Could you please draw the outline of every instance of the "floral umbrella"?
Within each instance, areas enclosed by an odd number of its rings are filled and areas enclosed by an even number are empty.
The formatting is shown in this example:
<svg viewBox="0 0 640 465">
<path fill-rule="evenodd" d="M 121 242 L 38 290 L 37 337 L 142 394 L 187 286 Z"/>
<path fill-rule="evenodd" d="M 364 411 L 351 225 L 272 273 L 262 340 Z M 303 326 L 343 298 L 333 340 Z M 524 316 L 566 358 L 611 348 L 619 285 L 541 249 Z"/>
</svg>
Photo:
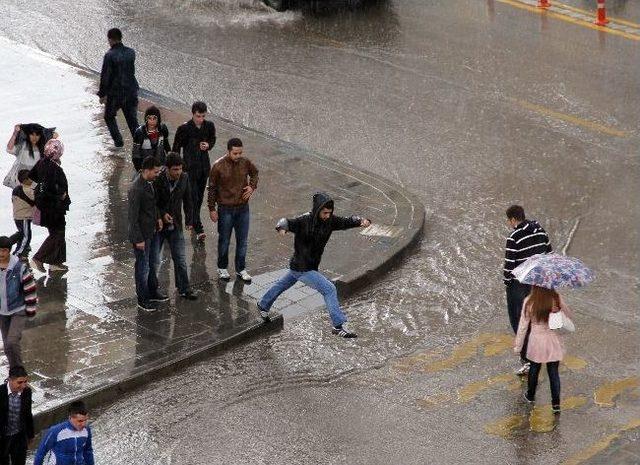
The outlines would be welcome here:
<svg viewBox="0 0 640 465">
<path fill-rule="evenodd" d="M 595 279 L 595 273 L 583 264 L 579 259 L 557 254 L 539 254 L 531 257 L 517 267 L 512 272 L 513 276 L 520 282 L 524 284 L 528 284 L 550 289 L 567 288 L 575 288 L 582 287 L 591 282 Z"/>
</svg>

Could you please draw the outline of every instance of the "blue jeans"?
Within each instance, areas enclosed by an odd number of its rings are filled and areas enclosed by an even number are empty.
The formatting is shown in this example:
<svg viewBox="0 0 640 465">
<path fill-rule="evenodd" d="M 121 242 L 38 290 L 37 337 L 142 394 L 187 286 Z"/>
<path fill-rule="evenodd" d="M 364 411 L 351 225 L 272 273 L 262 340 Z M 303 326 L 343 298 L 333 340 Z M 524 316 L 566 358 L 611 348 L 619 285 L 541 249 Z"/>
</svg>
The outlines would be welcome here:
<svg viewBox="0 0 640 465">
<path fill-rule="evenodd" d="M 183 230 L 179 229 L 168 230 L 164 229 L 161 232 L 155 235 L 155 245 L 153 249 L 156 256 L 155 262 L 157 267 L 156 274 L 157 275 L 161 260 L 161 254 L 165 240 L 168 242 L 174 269 L 175 280 L 176 286 L 180 294 L 187 293 L 189 289 L 189 281 L 186 260 L 185 246 Z"/>
<path fill-rule="evenodd" d="M 235 271 L 238 272 L 245 270 L 249 228 L 250 222 L 250 213 L 248 204 L 237 207 L 218 206 L 218 254 L 217 267 L 220 269 L 227 269 L 228 265 L 228 251 L 233 230 L 235 230 L 236 243 L 235 266 Z"/>
<path fill-rule="evenodd" d="M 135 277 L 136 291 L 139 303 L 148 303 L 151 297 L 156 296 L 158 285 L 156 270 L 157 270 L 157 260 L 159 255 L 156 250 L 157 245 L 156 234 L 154 237 L 145 241 L 145 245 L 144 250 L 138 250 L 134 244 L 135 266 Z"/>
<path fill-rule="evenodd" d="M 293 286 L 297 281 L 301 281 L 308 286 L 318 291 L 323 297 L 331 318 L 333 326 L 339 326 L 346 322 L 347 318 L 340 307 L 338 300 L 337 291 L 334 284 L 318 271 L 311 271 L 301 272 L 289 270 L 288 273 L 272 286 L 263 297 L 259 303 L 260 308 L 268 311 L 279 296 L 281 294 Z"/>
</svg>

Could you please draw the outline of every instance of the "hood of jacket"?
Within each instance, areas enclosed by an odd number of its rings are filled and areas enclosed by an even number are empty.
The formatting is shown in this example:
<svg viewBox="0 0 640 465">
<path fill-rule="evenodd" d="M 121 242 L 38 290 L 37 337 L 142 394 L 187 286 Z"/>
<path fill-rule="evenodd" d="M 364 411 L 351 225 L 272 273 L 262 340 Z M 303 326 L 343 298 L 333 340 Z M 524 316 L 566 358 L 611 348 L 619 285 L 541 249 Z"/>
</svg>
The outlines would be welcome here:
<svg viewBox="0 0 640 465">
<path fill-rule="evenodd" d="M 319 219 L 319 214 L 322 209 L 323 208 L 328 206 L 328 208 L 334 209 L 334 202 L 330 195 L 326 193 L 322 192 L 318 192 L 313 195 L 313 203 L 311 213 L 314 221 Z"/>
</svg>

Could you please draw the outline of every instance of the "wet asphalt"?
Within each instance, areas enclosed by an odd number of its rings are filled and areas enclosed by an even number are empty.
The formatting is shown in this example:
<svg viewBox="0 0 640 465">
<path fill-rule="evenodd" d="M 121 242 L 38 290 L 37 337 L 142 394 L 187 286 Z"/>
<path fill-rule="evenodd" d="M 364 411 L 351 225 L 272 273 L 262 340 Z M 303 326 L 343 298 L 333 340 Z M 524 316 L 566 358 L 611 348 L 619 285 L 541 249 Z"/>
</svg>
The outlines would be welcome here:
<svg viewBox="0 0 640 465">
<path fill-rule="evenodd" d="M 327 8 L 274 13 L 254 1 L 137 1 L 21 2 L 4 0 L 0 31 L 6 36 L 92 68 L 99 68 L 107 28 L 118 25 L 138 54 L 138 75 L 144 87 L 185 102 L 204 97 L 214 113 L 385 176 L 418 194 L 427 207 L 428 225 L 422 245 L 402 265 L 345 304 L 360 337 L 356 342 L 337 341 L 323 333 L 326 315 L 307 315 L 288 321 L 283 332 L 188 369 L 105 409 L 95 422 L 99 455 L 109 463 L 128 463 L 133 455 L 138 463 L 552 463 L 588 460 L 580 452 L 640 419 L 637 384 L 639 210 L 633 199 L 638 197 L 638 41 L 518 7 L 514 1 L 452 0 L 446 2 L 384 1 L 353 10 Z M 567 294 L 578 313 L 579 332 L 567 342 L 572 359 L 561 376 L 567 405 L 559 421 L 550 420 L 544 408 L 531 412 L 521 403 L 518 382 L 506 376 L 513 368 L 500 268 L 506 228 L 502 212 L 517 201 L 550 232 L 555 248 L 580 257 L 597 271 L 599 279 L 590 289 Z M 636 2 L 617 1 L 610 10 L 630 22 L 640 20 Z M 577 8 L 592 8 L 594 2 L 565 2 Z"/>
</svg>

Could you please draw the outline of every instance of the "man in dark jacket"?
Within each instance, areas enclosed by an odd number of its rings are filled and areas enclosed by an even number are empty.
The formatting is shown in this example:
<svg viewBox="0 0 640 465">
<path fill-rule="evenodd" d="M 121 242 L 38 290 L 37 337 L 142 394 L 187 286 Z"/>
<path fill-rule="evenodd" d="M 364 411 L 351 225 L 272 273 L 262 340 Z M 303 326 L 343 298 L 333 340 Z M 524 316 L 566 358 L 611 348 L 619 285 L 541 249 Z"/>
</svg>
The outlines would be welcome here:
<svg viewBox="0 0 640 465">
<path fill-rule="evenodd" d="M 513 229 L 506 242 L 505 255 L 505 261 L 503 269 L 503 279 L 506 286 L 506 296 L 509 318 L 513 331 L 517 334 L 523 303 L 530 291 L 530 285 L 519 283 L 510 272 L 531 256 L 552 251 L 550 240 L 546 232 L 536 220 L 526 220 L 523 207 L 516 205 L 511 205 L 506 212 L 508 225 Z M 522 366 L 515 372 L 519 375 L 523 376 L 528 374 L 530 365 L 526 358 L 528 333 L 521 352 Z"/>
<path fill-rule="evenodd" d="M 156 235 L 157 246 L 153 247 L 157 255 L 155 263 L 159 264 L 163 245 L 165 240 L 169 243 L 174 269 L 176 286 L 180 296 L 188 300 L 197 300 L 195 294 L 190 290 L 187 270 L 183 229 L 182 211 L 184 208 L 185 228 L 191 230 L 193 222 L 193 210 L 189 179 L 188 175 L 183 172 L 183 159 L 176 153 L 170 152 L 166 158 L 166 167 L 159 175 L 154 182 L 158 210 L 163 223 L 162 231 Z"/>
<path fill-rule="evenodd" d="M 258 304 L 258 309 L 265 322 L 269 319 L 268 312 L 278 296 L 294 285 L 298 280 L 320 292 L 323 296 L 331 318 L 333 327 L 332 333 L 347 338 L 356 338 L 356 334 L 347 330 L 344 326 L 347 319 L 340 307 L 337 296 L 337 291 L 335 285 L 319 272 L 318 268 L 326 245 L 333 231 L 359 227 L 367 227 L 371 224 L 370 220 L 358 216 L 342 217 L 334 215 L 334 201 L 325 193 L 316 193 L 313 197 L 313 207 L 311 211 L 296 218 L 289 219 L 283 218 L 276 224 L 276 230 L 283 235 L 289 232 L 295 234 L 294 245 L 294 254 L 290 261 L 290 271 L 270 289 L 266 293 Z"/>
<path fill-rule="evenodd" d="M 133 246 L 135 257 L 135 282 L 139 308 L 146 311 L 152 311 L 157 309 L 157 302 L 167 301 L 168 297 L 158 292 L 157 267 L 156 259 L 158 255 L 153 248 L 157 245 L 156 232 L 162 230 L 163 223 L 156 205 L 156 196 L 153 182 L 159 174 L 159 163 L 155 157 L 149 156 L 143 160 L 142 169 L 133 180 L 128 191 L 128 211 L 129 229 L 128 233 L 129 239 Z"/>
<path fill-rule="evenodd" d="M 214 123 L 205 119 L 207 108 L 206 103 L 197 101 L 192 106 L 192 119 L 179 126 L 176 131 L 173 146 L 173 152 L 182 153 L 186 170 L 189 176 L 193 203 L 193 230 L 198 241 L 203 241 L 206 237 L 200 215 L 209 174 L 211 167 L 209 152 L 213 147 L 216 141 L 216 131 Z"/>
<path fill-rule="evenodd" d="M 21 366 L 15 366 L 9 369 L 9 378 L 0 389 L 0 465 L 24 465 L 26 461 L 28 444 L 34 437 L 34 426 L 32 410 L 32 392 L 28 384 L 28 378 L 26 370 Z"/>
<path fill-rule="evenodd" d="M 138 126 L 137 115 L 138 100 L 137 95 L 139 87 L 135 75 L 135 50 L 122 45 L 122 33 L 118 28 L 109 29 L 107 36 L 111 49 L 104 55 L 98 94 L 101 103 L 105 104 L 104 118 L 116 147 L 122 147 L 124 143 L 116 121 L 116 113 L 121 108 L 132 136 Z"/>
</svg>

